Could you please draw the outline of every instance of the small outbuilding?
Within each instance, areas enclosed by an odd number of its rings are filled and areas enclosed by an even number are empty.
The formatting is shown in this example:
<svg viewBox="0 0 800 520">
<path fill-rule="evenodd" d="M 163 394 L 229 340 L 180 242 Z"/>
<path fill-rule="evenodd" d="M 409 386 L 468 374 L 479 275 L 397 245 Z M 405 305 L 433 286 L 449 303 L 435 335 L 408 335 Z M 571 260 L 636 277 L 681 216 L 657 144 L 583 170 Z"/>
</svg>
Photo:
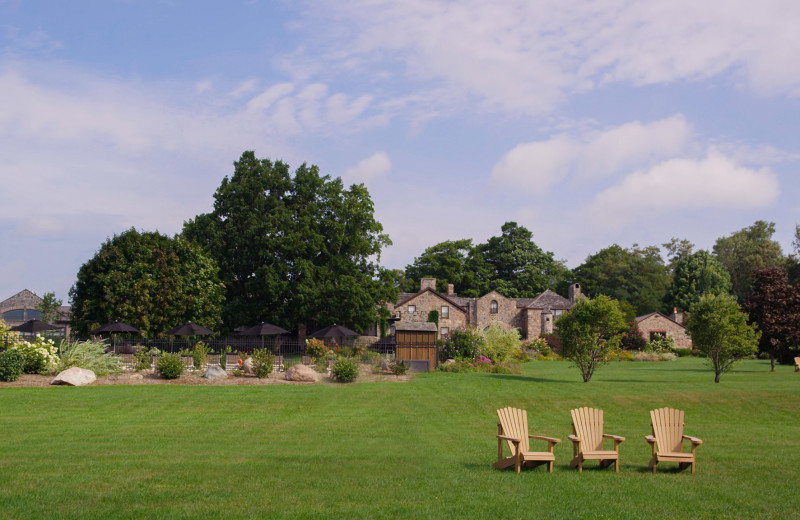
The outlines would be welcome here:
<svg viewBox="0 0 800 520">
<path fill-rule="evenodd" d="M 656 312 L 634 318 L 635 319 L 642 334 L 648 342 L 658 335 L 672 338 L 674 343 L 675 348 L 688 349 L 692 349 L 692 343 L 691 339 L 682 323 L 682 315 L 675 311 L 671 318 L 659 312 Z"/>
<path fill-rule="evenodd" d="M 401 322 L 395 323 L 396 360 L 409 362 L 410 368 L 414 371 L 426 371 L 435 369 L 438 365 L 437 324 L 429 322 Z"/>
</svg>

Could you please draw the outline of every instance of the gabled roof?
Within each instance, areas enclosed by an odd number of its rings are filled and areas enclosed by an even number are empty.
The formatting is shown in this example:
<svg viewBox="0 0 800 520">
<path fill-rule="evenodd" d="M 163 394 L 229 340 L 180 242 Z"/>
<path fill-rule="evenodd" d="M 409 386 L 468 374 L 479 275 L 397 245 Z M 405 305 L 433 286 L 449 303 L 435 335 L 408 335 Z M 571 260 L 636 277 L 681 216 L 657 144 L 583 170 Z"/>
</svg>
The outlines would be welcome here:
<svg viewBox="0 0 800 520">
<path fill-rule="evenodd" d="M 420 322 L 400 321 L 395 324 L 395 331 L 420 331 L 437 332 L 438 328 L 436 324 L 431 322 Z"/>
<path fill-rule="evenodd" d="M 635 320 L 638 324 L 639 323 L 651 317 L 656 316 L 661 317 L 670 321 L 684 328 L 686 327 L 669 317 L 659 312 L 654 312 L 648 314 L 636 317 Z"/>
<path fill-rule="evenodd" d="M 429 292 L 450 304 L 454 306 L 463 312 L 466 312 L 466 308 L 461 305 L 454 300 L 449 297 L 438 292 L 430 288 L 427 288 L 419 292 L 411 294 L 410 298 L 404 299 L 401 298 L 395 306 L 395 308 L 406 304 L 425 293 Z"/>
<path fill-rule="evenodd" d="M 535 298 L 517 298 L 513 299 L 517 302 L 517 307 L 523 308 L 544 309 L 569 309 L 573 304 L 567 299 L 548 289 Z"/>
</svg>

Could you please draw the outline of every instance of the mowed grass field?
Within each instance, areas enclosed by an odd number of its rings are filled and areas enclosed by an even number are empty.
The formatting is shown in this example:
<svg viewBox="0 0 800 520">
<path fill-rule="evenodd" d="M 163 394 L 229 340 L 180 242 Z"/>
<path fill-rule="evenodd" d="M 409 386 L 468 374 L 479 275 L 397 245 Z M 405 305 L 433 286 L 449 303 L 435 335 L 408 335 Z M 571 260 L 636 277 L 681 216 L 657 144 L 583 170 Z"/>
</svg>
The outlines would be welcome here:
<svg viewBox="0 0 800 520">
<path fill-rule="evenodd" d="M 800 376 L 784 365 L 772 374 L 766 361 L 744 361 L 718 385 L 701 359 L 682 359 L 666 363 L 615 362 L 598 370 L 590 383 L 581 383 L 578 371 L 566 362 L 530 362 L 521 375 L 421 373 L 410 383 L 325 384 L 310 386 L 120 386 L 69 388 L 0 388 L 0 518 L 649 518 L 800 518 L 797 489 L 800 469 Z M 553 474 L 543 466 L 517 474 L 490 468 L 496 457 L 496 409 L 508 405 L 527 409 L 532 433 L 560 437 Z M 649 410 L 666 405 L 686 411 L 686 433 L 705 440 L 698 450 L 697 474 L 677 471 L 677 464 L 663 463 L 655 476 L 648 469 Z M 620 473 L 588 461 L 582 474 L 568 467 L 571 456 L 569 409 L 583 405 L 605 409 L 606 432 L 628 437 L 621 447 Z"/>
</svg>

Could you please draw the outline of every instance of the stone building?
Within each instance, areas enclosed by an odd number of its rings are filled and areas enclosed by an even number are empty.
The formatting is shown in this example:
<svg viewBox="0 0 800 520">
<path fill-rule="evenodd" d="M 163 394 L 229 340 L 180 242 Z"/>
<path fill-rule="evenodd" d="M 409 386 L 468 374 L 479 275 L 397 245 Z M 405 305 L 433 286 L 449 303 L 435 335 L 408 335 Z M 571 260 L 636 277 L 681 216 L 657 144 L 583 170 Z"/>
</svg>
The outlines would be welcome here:
<svg viewBox="0 0 800 520">
<path fill-rule="evenodd" d="M 669 337 L 673 339 L 676 348 L 688 349 L 692 349 L 692 342 L 685 328 L 682 324 L 682 314 L 674 310 L 673 314 L 669 317 L 661 313 L 656 312 L 641 316 L 635 318 L 639 328 L 645 339 L 649 341 L 658 335 Z"/>
<path fill-rule="evenodd" d="M 42 318 L 41 312 L 37 310 L 37 306 L 42 302 L 42 298 L 27 289 L 25 289 L 20 292 L 0 302 L 0 317 L 5 323 L 9 327 L 20 325 L 29 320 Z M 62 305 L 59 309 L 61 316 L 52 324 L 64 329 L 66 335 L 69 335 L 69 322 L 71 315 L 71 307 Z"/>
<path fill-rule="evenodd" d="M 535 298 L 508 298 L 494 290 L 478 298 L 457 297 L 453 289 L 453 285 L 449 284 L 446 294 L 436 292 L 436 278 L 422 278 L 419 291 L 415 293 L 401 293 L 396 304 L 387 306 L 394 316 L 402 322 L 427 322 L 430 311 L 435 310 L 439 313 L 439 337 L 445 336 L 452 330 L 458 327 L 471 326 L 486 330 L 494 321 L 507 328 L 514 327 L 518 329 L 523 339 L 533 339 L 544 333 L 552 332 L 555 319 L 568 310 L 581 295 L 579 285 L 575 284 L 570 287 L 570 299 L 565 298 L 550 290 L 545 291 Z"/>
</svg>

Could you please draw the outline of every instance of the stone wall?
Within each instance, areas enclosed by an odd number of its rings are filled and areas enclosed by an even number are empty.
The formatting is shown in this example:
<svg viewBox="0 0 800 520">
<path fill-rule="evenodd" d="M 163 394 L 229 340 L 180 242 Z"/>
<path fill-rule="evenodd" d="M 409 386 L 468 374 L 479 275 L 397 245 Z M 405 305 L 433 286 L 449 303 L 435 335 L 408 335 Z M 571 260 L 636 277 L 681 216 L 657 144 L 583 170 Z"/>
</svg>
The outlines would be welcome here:
<svg viewBox="0 0 800 520">
<path fill-rule="evenodd" d="M 506 328 L 513 327 L 519 328 L 522 333 L 527 329 L 527 324 L 524 319 L 523 310 L 518 308 L 516 302 L 503 296 L 495 291 L 492 291 L 477 300 L 476 305 L 476 325 L 480 330 L 484 330 L 493 322 L 498 322 Z M 492 301 L 497 301 L 497 313 L 491 313 L 491 305 Z"/>
<path fill-rule="evenodd" d="M 692 348 L 692 342 L 684 327 L 660 314 L 654 314 L 638 322 L 638 326 L 645 339 L 649 341 L 651 332 L 664 332 L 667 336 L 672 337 L 676 348 Z"/>
<path fill-rule="evenodd" d="M 443 327 L 453 330 L 454 328 L 466 326 L 468 322 L 467 317 L 467 313 L 451 303 L 438 296 L 437 293 L 430 291 L 424 291 L 407 302 L 397 306 L 393 309 L 395 316 L 399 316 L 403 321 L 416 322 L 427 322 L 429 311 L 436 310 L 439 314 L 439 331 Z M 442 315 L 442 306 L 447 306 L 449 310 L 449 317 L 445 319 Z M 409 305 L 416 307 L 413 312 L 409 311 Z"/>
</svg>

